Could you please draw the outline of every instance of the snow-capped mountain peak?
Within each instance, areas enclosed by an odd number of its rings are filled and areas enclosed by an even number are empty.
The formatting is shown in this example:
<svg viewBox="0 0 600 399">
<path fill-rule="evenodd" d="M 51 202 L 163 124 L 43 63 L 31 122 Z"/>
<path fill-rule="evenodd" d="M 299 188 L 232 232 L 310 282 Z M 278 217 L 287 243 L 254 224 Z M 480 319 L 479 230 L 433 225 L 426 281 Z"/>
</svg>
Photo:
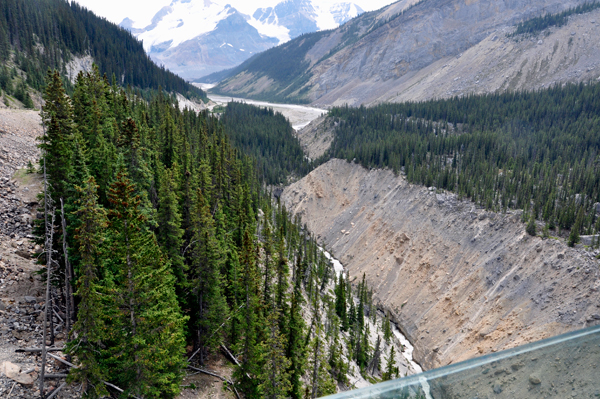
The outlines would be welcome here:
<svg viewBox="0 0 600 399">
<path fill-rule="evenodd" d="M 213 31 L 216 27 L 218 23 L 237 11 L 229 5 L 222 6 L 209 0 L 203 0 L 201 7 L 195 2 L 188 0 L 174 0 L 170 5 L 162 8 L 152 19 L 152 24 L 144 28 L 143 31 L 137 34 L 138 38 L 143 40 L 146 51 L 151 51 L 153 47 L 165 50 L 163 43 L 169 43 L 168 48 L 175 47 L 184 42 L 200 35 Z"/>
<path fill-rule="evenodd" d="M 129 30 L 143 42 L 144 47 L 154 60 L 187 78 L 200 77 L 200 73 L 209 73 L 235 66 L 257 52 L 263 51 L 275 45 L 284 43 L 302 34 L 336 27 L 361 13 L 360 7 L 351 3 L 337 3 L 332 6 L 320 5 L 317 0 L 282 0 L 273 7 L 257 9 L 252 16 L 243 14 L 229 4 L 223 4 L 218 1 L 206 0 L 172 0 L 169 4 L 164 6 L 145 24 L 126 17 L 119 25 Z"/>
<path fill-rule="evenodd" d="M 343 24 L 352 19 L 365 12 L 363 9 L 357 5 L 353 3 L 337 3 L 330 7 L 329 12 L 332 15 L 335 22 L 338 26 Z"/>
</svg>

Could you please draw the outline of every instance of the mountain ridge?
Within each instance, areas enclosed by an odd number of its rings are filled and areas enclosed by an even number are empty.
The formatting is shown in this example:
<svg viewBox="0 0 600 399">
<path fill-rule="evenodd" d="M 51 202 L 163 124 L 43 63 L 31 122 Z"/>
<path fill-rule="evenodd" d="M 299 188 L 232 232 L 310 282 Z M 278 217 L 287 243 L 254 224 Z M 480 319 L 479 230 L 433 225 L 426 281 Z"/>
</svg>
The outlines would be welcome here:
<svg viewBox="0 0 600 399">
<path fill-rule="evenodd" d="M 319 5 L 315 0 L 285 0 L 272 7 L 257 9 L 252 16 L 245 14 L 228 4 L 224 5 L 208 0 L 200 3 L 193 3 L 188 1 L 174 0 L 168 5 L 161 8 L 152 19 L 151 23 L 145 27 L 139 26 L 132 18 L 126 17 L 119 25 L 131 32 L 144 42 L 145 49 L 154 60 L 188 79 L 194 79 L 238 65 L 253 55 L 303 34 L 336 27 L 363 12 L 361 8 L 355 4 L 346 2 L 336 3 L 331 7 Z M 227 31 L 219 28 L 225 21 L 228 25 Z"/>
<path fill-rule="evenodd" d="M 74 2 L 63 0 L 7 0 L 0 2 L 0 66 L 14 67 L 23 72 L 21 77 L 14 76 L 15 84 L 25 83 L 33 89 L 40 90 L 45 86 L 45 80 L 48 69 L 64 71 L 66 76 L 70 61 L 84 58 L 93 60 L 98 66 L 101 73 L 122 86 L 157 91 L 160 87 L 169 92 L 178 92 L 188 97 L 205 98 L 205 93 L 169 71 L 156 65 L 144 51 L 142 45 L 132 34 Z M 7 87 L 4 83 L 2 89 L 8 93 Z"/>
<path fill-rule="evenodd" d="M 555 13 L 586 3 L 582 1 L 539 0 L 534 3 L 522 1 L 515 2 L 482 0 L 463 2 L 455 0 L 428 0 L 419 2 L 400 1 L 376 12 L 363 14 L 349 23 L 331 31 L 317 41 L 314 46 L 300 54 L 310 64 L 295 76 L 258 89 L 244 82 L 257 80 L 265 75 L 260 73 L 249 76 L 248 64 L 243 64 L 226 76 L 214 90 L 220 93 L 241 97 L 284 98 L 299 98 L 316 106 L 365 105 L 388 101 L 420 100 L 508 89 L 536 89 L 557 82 L 584 81 L 598 76 L 592 72 L 600 62 L 596 52 L 597 44 L 589 39 L 596 34 L 597 10 L 581 15 L 571 16 L 567 25 L 547 29 L 536 36 L 533 42 L 522 37 L 509 37 L 517 23 L 549 13 Z M 296 78 L 306 82 L 288 94 L 283 93 Z M 536 59 L 530 65 L 521 67 L 526 58 Z M 485 85 L 479 74 L 483 75 L 493 83 Z M 576 61 L 565 64 L 562 60 L 565 56 Z M 577 76 L 573 76 L 576 70 L 584 70 Z M 300 40 L 291 42 L 299 48 Z M 260 55 L 253 62 L 261 62 Z M 498 72 L 492 78 L 491 70 Z M 528 74 L 537 78 L 528 80 Z M 465 79 L 472 81 L 467 87 Z M 543 69 L 552 64 L 551 70 Z"/>
</svg>

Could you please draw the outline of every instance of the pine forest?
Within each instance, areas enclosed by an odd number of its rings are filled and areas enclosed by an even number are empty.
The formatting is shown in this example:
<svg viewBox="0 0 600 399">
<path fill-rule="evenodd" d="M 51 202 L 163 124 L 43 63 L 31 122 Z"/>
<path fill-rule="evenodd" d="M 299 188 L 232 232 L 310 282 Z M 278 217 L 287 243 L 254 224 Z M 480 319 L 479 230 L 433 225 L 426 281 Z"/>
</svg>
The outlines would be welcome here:
<svg viewBox="0 0 600 399">
<path fill-rule="evenodd" d="M 163 67 L 158 67 L 146 54 L 141 43 L 131 33 L 100 17 L 75 2 L 64 0 L 3 0 L 0 4 L 0 89 L 14 96 L 28 108 L 33 108 L 27 87 L 41 92 L 44 86 L 46 70 L 55 69 L 61 72 L 67 93 L 72 91 L 72 86 L 67 74 L 67 65 L 78 57 L 90 56 L 103 74 L 123 87 L 131 86 L 141 91 L 146 98 L 161 88 L 169 93 L 177 92 L 189 98 L 205 98 L 205 93 Z"/>
<path fill-rule="evenodd" d="M 510 209 L 524 209 L 523 220 L 537 219 L 545 222 L 544 235 L 570 231 L 569 245 L 574 245 L 582 234 L 592 234 L 600 230 L 600 220 L 595 214 L 600 197 L 600 84 L 581 84 L 558 86 L 533 92 L 510 92 L 499 94 L 476 95 L 415 103 L 384 104 L 368 108 L 333 108 L 329 115 L 339 122 L 331 148 L 323 160 L 333 157 L 356 161 L 367 167 L 391 168 L 397 173 L 404 173 L 410 182 L 454 192 L 489 209 L 500 212 Z"/>
<path fill-rule="evenodd" d="M 48 182 L 40 211 L 45 215 L 34 228 L 46 251 L 40 261 L 46 265 L 45 274 L 54 303 L 67 315 L 68 342 L 67 350 L 77 368 L 72 368 L 68 380 L 83 384 L 86 397 L 100 397 L 121 388 L 123 397 L 166 398 L 177 396 L 186 367 L 201 371 L 212 357 L 223 354 L 234 364 L 233 380 L 227 386 L 242 398 L 313 398 L 336 392 L 339 387 L 350 388 L 348 374 L 351 367 L 373 382 L 397 377 L 396 355 L 400 350 L 391 344 L 390 320 L 375 309 L 367 283 L 336 273 L 310 233 L 266 192 L 254 159 L 234 148 L 228 135 L 228 125 L 209 114 L 182 109 L 161 92 L 149 102 L 109 82 L 96 70 L 78 75 L 72 96 L 66 94 L 59 72 L 49 72 L 42 115 L 45 131 L 39 142 L 43 153 L 39 167 Z M 268 112 L 261 117 L 275 124 L 281 123 L 281 116 Z"/>
</svg>

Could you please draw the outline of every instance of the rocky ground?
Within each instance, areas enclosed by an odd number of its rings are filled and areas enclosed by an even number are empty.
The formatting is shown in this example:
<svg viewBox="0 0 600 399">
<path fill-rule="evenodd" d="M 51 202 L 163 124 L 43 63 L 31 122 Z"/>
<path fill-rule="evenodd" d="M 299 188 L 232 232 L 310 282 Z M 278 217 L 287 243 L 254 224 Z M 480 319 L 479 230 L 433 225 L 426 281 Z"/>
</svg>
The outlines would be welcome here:
<svg viewBox="0 0 600 399">
<path fill-rule="evenodd" d="M 296 133 L 304 151 L 310 159 L 315 160 L 324 154 L 330 147 L 334 137 L 334 122 L 326 116 L 321 116 L 311 121 L 307 126 L 306 126 Z"/>
<path fill-rule="evenodd" d="M 42 334 L 40 324 L 44 309 L 44 286 L 38 273 L 41 267 L 35 263 L 35 259 L 42 249 L 33 242 L 31 233 L 33 220 L 39 216 L 37 195 L 41 189 L 41 178 L 35 173 L 27 174 L 25 168 L 30 161 L 35 165 L 39 155 L 35 138 L 42 133 L 39 113 L 34 111 L 0 109 L 0 397 L 21 398 L 31 398 L 39 396 L 38 374 L 40 363 L 39 354 L 19 353 L 15 350 L 31 347 L 40 347 Z M 64 373 L 64 368 L 59 361 L 51 361 L 48 365 L 48 372 L 56 374 Z M 61 384 L 61 379 L 47 381 L 46 388 L 48 393 Z M 59 398 L 78 397 L 72 388 L 62 392 Z M 58 330 L 56 345 L 61 347 L 65 336 Z M 55 355 L 64 356 L 59 351 Z"/>
<path fill-rule="evenodd" d="M 426 370 L 600 323 L 600 263 L 587 248 L 568 248 L 564 240 L 527 236 L 520 212 L 501 214 L 488 212 L 451 194 L 410 184 L 390 171 L 366 169 L 342 160 L 331 160 L 285 190 L 281 198 L 292 213 L 299 214 L 324 245 L 345 265 L 352 279 L 359 279 L 364 273 L 382 307 L 390 310 L 403 332 L 415 346 L 415 358 Z"/>
</svg>

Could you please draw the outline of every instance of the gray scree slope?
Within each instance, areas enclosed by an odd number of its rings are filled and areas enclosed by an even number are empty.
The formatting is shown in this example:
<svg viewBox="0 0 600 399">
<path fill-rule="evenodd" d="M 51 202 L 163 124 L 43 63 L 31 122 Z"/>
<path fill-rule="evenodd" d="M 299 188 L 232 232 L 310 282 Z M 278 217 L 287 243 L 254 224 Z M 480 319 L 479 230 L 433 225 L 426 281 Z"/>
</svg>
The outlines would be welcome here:
<svg viewBox="0 0 600 399">
<path fill-rule="evenodd" d="M 526 233 L 519 212 L 500 214 L 488 212 L 451 194 L 439 194 L 426 188 L 410 184 L 390 171 L 368 169 L 335 158 L 284 190 L 281 198 L 292 213 L 301 215 L 304 222 L 347 268 L 352 279 L 360 279 L 364 273 L 380 304 L 391 312 L 403 331 L 415 346 L 415 359 L 428 369 L 453 363 L 487 353 L 505 349 L 583 327 L 600 323 L 600 282 L 598 261 L 584 251 L 567 247 L 562 241 L 529 237 Z"/>
</svg>

